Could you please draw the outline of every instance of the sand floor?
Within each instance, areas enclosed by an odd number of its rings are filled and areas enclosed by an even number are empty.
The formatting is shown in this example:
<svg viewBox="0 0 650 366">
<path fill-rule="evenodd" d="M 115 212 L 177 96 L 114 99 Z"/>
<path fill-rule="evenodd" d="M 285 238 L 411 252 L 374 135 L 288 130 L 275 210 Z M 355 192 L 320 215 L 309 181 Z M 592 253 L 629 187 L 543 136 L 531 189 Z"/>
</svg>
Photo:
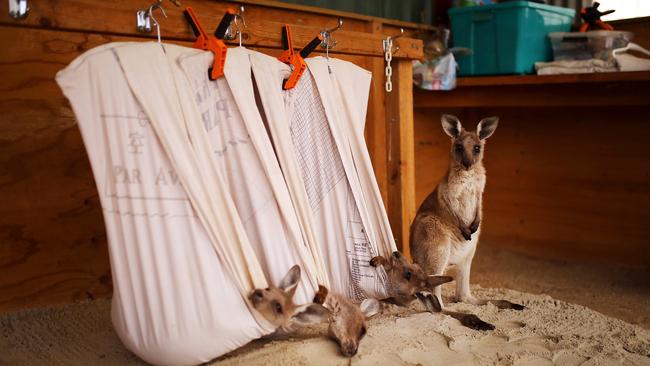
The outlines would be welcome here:
<svg viewBox="0 0 650 366">
<path fill-rule="evenodd" d="M 508 251 L 496 249 L 483 242 L 478 247 L 472 270 L 472 282 L 485 287 L 498 288 L 502 287 L 537 294 L 546 294 L 560 300 L 583 305 L 607 315 L 650 329 L 650 266 L 645 268 L 635 268 L 589 264 L 579 264 L 568 262 L 543 260 Z"/>
<path fill-rule="evenodd" d="M 350 360 L 340 356 L 334 343 L 324 337 L 325 326 L 312 327 L 286 337 L 258 340 L 211 363 L 219 365 L 526 365 L 650 365 L 650 284 L 648 280 L 648 270 L 571 264 L 539 260 L 485 246 L 478 251 L 473 277 L 475 295 L 486 298 L 505 298 L 528 306 L 524 311 L 500 310 L 491 305 L 475 306 L 464 304 L 449 304 L 453 310 L 473 312 L 497 326 L 497 330 L 489 332 L 472 331 L 459 325 L 457 321 L 441 314 L 424 313 L 417 302 L 407 309 L 385 304 L 382 313 L 368 321 L 368 334 L 361 344 L 358 354 Z M 0 315 L 0 365 L 139 365 L 144 364 L 121 346 L 110 325 L 109 300 L 98 300 L 85 304 Z M 509 287 L 514 290 L 494 288 L 487 287 Z M 452 294 L 447 287 L 444 294 Z"/>
</svg>

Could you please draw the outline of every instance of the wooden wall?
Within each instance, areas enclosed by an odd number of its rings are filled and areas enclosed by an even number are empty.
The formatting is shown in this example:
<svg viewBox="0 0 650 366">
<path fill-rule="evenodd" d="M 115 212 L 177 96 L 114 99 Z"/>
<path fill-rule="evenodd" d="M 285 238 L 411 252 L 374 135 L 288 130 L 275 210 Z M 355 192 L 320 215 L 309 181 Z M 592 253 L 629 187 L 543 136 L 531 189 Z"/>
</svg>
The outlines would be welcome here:
<svg viewBox="0 0 650 366">
<path fill-rule="evenodd" d="M 498 129 L 487 143 L 485 159 L 487 175 L 481 245 L 510 249 L 540 257 L 571 261 L 603 262 L 650 267 L 650 159 L 646 156 L 650 127 L 650 73 L 602 76 L 620 81 L 608 82 L 580 82 L 581 78 L 568 77 L 552 85 L 543 85 L 543 81 L 527 79 L 528 85 L 500 85 L 505 79 L 494 78 L 494 84 L 474 82 L 447 94 L 416 92 L 415 126 L 416 202 L 420 203 L 444 175 L 447 168 L 450 142 L 440 127 L 440 114 L 445 113 L 457 114 L 468 129 L 473 129 L 481 118 L 497 114 L 501 119 Z M 650 47 L 650 18 L 614 23 L 615 28 L 635 31 L 637 43 Z"/>
<path fill-rule="evenodd" d="M 134 15 L 137 9 L 147 7 L 152 1 L 100 1 L 96 0 L 44 1 L 29 1 L 31 12 L 25 20 L 15 21 L 7 16 L 7 1 L 0 2 L 0 111 L 0 252 L 0 312 L 24 308 L 111 296 L 111 278 L 103 219 L 91 170 L 71 109 L 54 81 L 55 74 L 82 53 L 98 45 L 113 41 L 142 41 L 144 36 L 135 32 Z M 400 26 L 412 29 L 417 25 L 331 11 L 323 13 L 304 7 L 267 1 L 245 1 L 248 27 L 244 36 L 247 47 L 277 55 L 280 44 L 280 28 L 284 21 L 292 24 L 295 45 L 306 44 L 319 30 L 336 25 L 338 16 L 344 19 L 344 28 L 339 34 L 335 57 L 346 59 L 379 75 L 373 82 L 366 135 L 384 200 L 391 196 L 389 182 L 394 186 L 402 179 L 396 175 L 389 180 L 389 171 L 399 168 L 399 153 L 392 165 L 388 164 L 386 141 L 390 133 L 384 126 L 383 58 L 380 51 L 382 34 L 397 34 Z M 162 34 L 170 41 L 190 46 L 193 37 L 181 14 L 182 9 L 163 2 L 169 18 L 161 18 Z M 184 6 L 192 6 L 207 30 L 214 29 L 227 6 L 237 6 L 222 1 L 184 0 Z M 395 58 L 422 55 L 421 43 L 403 38 L 401 49 Z M 394 211 L 401 211 L 399 196 Z"/>
<path fill-rule="evenodd" d="M 439 117 L 442 112 L 456 114 L 468 129 L 473 129 L 481 117 L 496 115 L 500 117 L 499 127 L 487 143 L 485 158 L 487 176 L 481 244 L 515 250 L 536 256 L 561 260 L 617 263 L 650 266 L 650 188 L 650 162 L 645 152 L 650 132 L 650 105 L 642 108 L 496 108 L 484 108 L 468 110 L 416 109 L 416 202 L 421 202 L 444 174 L 447 167 L 450 144 L 449 139 L 441 130 Z"/>
</svg>

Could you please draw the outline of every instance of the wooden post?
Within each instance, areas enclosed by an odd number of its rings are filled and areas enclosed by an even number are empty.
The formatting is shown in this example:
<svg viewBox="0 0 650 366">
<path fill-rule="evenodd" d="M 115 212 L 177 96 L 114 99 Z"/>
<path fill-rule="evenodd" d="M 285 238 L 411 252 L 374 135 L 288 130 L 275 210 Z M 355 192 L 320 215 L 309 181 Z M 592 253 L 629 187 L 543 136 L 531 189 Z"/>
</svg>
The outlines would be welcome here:
<svg viewBox="0 0 650 366">
<path fill-rule="evenodd" d="M 389 218 L 397 243 L 398 248 L 410 259 L 409 242 L 409 227 L 416 213 L 415 200 L 415 168 L 414 145 L 413 94 L 412 69 L 412 62 L 408 59 L 400 59 L 393 62 L 393 91 L 386 96 L 386 118 L 388 134 L 388 151 L 389 187 L 388 191 L 389 213 Z"/>
<path fill-rule="evenodd" d="M 388 159 L 387 152 L 387 125 L 385 117 L 385 95 L 384 84 L 385 80 L 384 73 L 385 62 L 383 57 L 371 57 L 367 66 L 373 74 L 369 100 L 368 113 L 365 133 L 368 148 L 376 178 L 385 208 L 388 209 L 388 168 L 387 163 Z M 374 20 L 368 24 L 368 30 L 375 34 L 382 34 L 382 30 L 383 26 L 381 21 Z M 381 46 L 378 42 L 377 47 Z"/>
</svg>

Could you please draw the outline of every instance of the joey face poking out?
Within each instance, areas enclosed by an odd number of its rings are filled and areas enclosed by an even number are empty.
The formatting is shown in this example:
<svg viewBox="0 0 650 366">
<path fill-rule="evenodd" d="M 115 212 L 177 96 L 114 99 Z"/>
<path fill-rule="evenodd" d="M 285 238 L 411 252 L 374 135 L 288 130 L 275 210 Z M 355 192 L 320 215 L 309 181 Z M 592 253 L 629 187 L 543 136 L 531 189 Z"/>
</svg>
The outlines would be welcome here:
<svg viewBox="0 0 650 366">
<path fill-rule="evenodd" d="M 448 114 L 444 114 L 441 119 L 443 129 L 452 139 L 452 146 L 450 154 L 450 160 L 453 165 L 461 167 L 465 170 L 470 170 L 472 167 L 481 162 L 485 145 L 485 140 L 493 134 L 497 127 L 498 123 L 498 117 L 489 117 L 480 121 L 477 127 L 476 131 L 468 131 L 464 129 L 457 117 Z"/>
<path fill-rule="evenodd" d="M 277 328 L 291 328 L 292 325 L 300 325 L 316 323 L 323 321 L 328 315 L 328 311 L 318 304 L 314 304 L 296 305 L 293 301 L 293 297 L 300 278 L 300 267 L 296 264 L 288 272 L 277 287 L 271 286 L 265 289 L 257 289 L 251 292 L 249 299 L 257 311 L 268 321 Z"/>
<path fill-rule="evenodd" d="M 414 299 L 414 295 L 419 292 L 431 292 L 435 287 L 444 283 L 452 281 L 453 278 L 448 276 L 435 276 L 425 274 L 419 265 L 409 262 L 400 252 L 396 251 L 388 258 L 380 256 L 374 257 L 369 264 L 375 267 L 381 265 L 383 266 L 388 276 L 389 286 L 389 295 L 399 304 L 404 305 Z"/>
<path fill-rule="evenodd" d="M 327 294 L 327 289 L 321 286 L 314 301 L 324 301 L 324 305 L 330 313 L 329 318 L 329 327 L 328 332 L 330 337 L 339 344 L 340 350 L 343 355 L 347 357 L 352 357 L 357 353 L 360 342 L 367 333 L 367 328 L 365 320 L 379 312 L 380 306 L 379 302 L 374 299 L 366 299 L 359 305 L 354 304 L 350 301 L 342 296 L 334 294 Z"/>
</svg>

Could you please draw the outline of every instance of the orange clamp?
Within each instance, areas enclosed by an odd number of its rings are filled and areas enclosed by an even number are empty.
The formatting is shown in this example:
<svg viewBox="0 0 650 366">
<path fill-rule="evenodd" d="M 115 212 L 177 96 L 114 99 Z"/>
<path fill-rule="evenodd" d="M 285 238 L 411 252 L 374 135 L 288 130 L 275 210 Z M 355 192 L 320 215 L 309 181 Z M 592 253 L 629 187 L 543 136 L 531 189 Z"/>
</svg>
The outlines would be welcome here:
<svg viewBox="0 0 650 366">
<path fill-rule="evenodd" d="M 292 69 L 292 72 L 288 79 L 283 81 L 283 89 L 288 90 L 295 87 L 307 67 L 306 62 L 303 60 L 320 44 L 323 39 L 322 34 L 316 37 L 306 46 L 299 52 L 295 52 L 293 48 L 292 35 L 289 25 L 284 25 L 282 29 L 282 39 L 284 51 L 277 58 L 284 63 L 291 65 Z"/>
<path fill-rule="evenodd" d="M 209 35 L 205 32 L 192 8 L 187 6 L 184 14 L 194 33 L 197 38 L 192 47 L 210 51 L 214 54 L 213 66 L 208 71 L 210 80 L 215 80 L 224 75 L 224 69 L 227 52 L 227 47 L 223 39 L 225 32 L 234 18 L 236 13 L 234 9 L 227 9 L 226 13 L 222 19 L 214 35 Z"/>
</svg>

